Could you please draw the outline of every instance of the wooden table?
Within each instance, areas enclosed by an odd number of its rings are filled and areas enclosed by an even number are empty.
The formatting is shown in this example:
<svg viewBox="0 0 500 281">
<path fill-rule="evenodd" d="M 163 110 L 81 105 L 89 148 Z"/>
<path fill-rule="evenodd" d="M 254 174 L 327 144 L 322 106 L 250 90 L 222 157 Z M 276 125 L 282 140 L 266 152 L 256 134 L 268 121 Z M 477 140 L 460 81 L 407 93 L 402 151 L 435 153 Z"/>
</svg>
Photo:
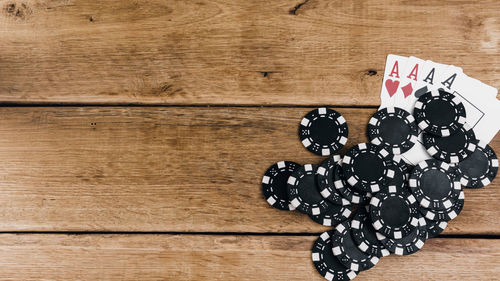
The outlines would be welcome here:
<svg viewBox="0 0 500 281">
<path fill-rule="evenodd" d="M 500 89 L 500 1 L 362 1 L 278 0 L 272 1 L 214 0 L 180 1 L 169 0 L 7 0 L 0 3 L 0 116 L 0 280 L 58 279 L 129 280 L 323 280 L 312 265 L 310 249 L 317 236 L 326 229 L 298 212 L 283 212 L 270 208 L 261 195 L 260 179 L 268 166 L 279 160 L 316 163 L 322 160 L 304 149 L 296 136 L 299 119 L 309 110 L 320 105 L 331 106 L 343 114 L 349 123 L 350 137 L 348 147 L 365 140 L 365 125 L 379 103 L 379 92 L 386 54 L 412 55 L 462 67 L 466 73 Z M 488 188 L 467 191 L 464 211 L 439 238 L 430 240 L 420 252 L 408 257 L 384 257 L 374 269 L 361 273 L 356 280 L 492 280 L 500 277 L 500 181 L 498 177 Z M 490 144 L 500 154 L 500 136 Z"/>
</svg>

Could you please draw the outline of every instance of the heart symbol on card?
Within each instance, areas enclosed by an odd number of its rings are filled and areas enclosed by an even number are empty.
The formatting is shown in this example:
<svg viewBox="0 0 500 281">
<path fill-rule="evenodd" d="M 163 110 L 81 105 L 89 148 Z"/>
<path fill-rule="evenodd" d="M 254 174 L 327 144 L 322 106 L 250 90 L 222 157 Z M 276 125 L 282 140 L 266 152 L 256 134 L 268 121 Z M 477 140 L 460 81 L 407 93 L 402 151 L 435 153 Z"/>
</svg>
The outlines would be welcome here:
<svg viewBox="0 0 500 281">
<path fill-rule="evenodd" d="M 399 85 L 399 81 L 395 81 L 388 79 L 387 79 L 385 83 L 385 86 L 390 97 L 392 97 L 396 92 Z"/>
<path fill-rule="evenodd" d="M 425 86 L 421 88 L 416 91 L 415 92 L 415 97 L 418 98 L 424 94 L 428 91 L 427 86 Z"/>
<path fill-rule="evenodd" d="M 408 84 L 401 88 L 404 94 L 405 99 L 406 98 L 412 93 L 413 89 L 411 83 L 408 83 Z"/>
</svg>

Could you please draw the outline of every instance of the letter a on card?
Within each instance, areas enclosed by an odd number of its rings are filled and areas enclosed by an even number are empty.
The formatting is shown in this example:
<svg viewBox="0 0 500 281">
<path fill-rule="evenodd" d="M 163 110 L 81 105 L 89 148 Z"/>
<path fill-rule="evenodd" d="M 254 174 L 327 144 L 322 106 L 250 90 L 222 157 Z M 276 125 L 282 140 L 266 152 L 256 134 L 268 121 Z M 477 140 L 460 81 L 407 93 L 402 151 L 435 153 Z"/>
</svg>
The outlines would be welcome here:
<svg viewBox="0 0 500 281">
<path fill-rule="evenodd" d="M 402 95 L 400 82 L 402 73 L 401 72 L 405 67 L 407 57 L 390 54 L 387 58 L 385 67 L 384 76 L 381 89 L 381 104 L 380 108 L 391 107 L 395 106 L 396 95 Z"/>
</svg>

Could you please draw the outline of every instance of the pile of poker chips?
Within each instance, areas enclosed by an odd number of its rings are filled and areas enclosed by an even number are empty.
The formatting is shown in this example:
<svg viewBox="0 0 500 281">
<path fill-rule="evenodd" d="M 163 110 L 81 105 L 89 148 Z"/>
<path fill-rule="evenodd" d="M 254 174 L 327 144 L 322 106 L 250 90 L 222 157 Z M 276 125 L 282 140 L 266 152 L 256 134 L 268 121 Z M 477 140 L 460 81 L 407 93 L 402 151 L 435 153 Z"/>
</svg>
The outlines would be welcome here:
<svg viewBox="0 0 500 281">
<path fill-rule="evenodd" d="M 498 168 L 498 160 L 491 147 L 475 138 L 474 134 L 465 121 L 465 110 L 462 104 L 446 92 L 439 90 L 423 94 L 416 103 L 413 115 L 400 108 L 385 108 L 376 112 L 368 122 L 367 133 L 370 143 L 360 143 L 350 148 L 343 156 L 335 154 L 346 144 L 348 137 L 347 123 L 340 113 L 328 108 L 319 108 L 311 111 L 300 121 L 299 134 L 301 142 L 307 149 L 315 154 L 328 157 L 319 164 L 308 164 L 302 165 L 289 161 L 281 161 L 269 167 L 262 180 L 263 195 L 271 206 L 283 210 L 297 210 L 308 215 L 314 222 L 335 228 L 320 235 L 312 247 L 312 260 L 318 272 L 328 280 L 351 280 L 360 272 L 369 269 L 377 264 L 380 258 L 391 254 L 410 255 L 420 250 L 428 239 L 437 236 L 447 227 L 447 223 L 460 213 L 464 205 L 464 193 L 461 187 L 478 188 L 486 186 L 495 178 Z M 413 167 L 405 163 L 399 155 L 412 148 L 420 130 L 424 130 L 424 145 L 433 159 L 426 160 Z"/>
</svg>

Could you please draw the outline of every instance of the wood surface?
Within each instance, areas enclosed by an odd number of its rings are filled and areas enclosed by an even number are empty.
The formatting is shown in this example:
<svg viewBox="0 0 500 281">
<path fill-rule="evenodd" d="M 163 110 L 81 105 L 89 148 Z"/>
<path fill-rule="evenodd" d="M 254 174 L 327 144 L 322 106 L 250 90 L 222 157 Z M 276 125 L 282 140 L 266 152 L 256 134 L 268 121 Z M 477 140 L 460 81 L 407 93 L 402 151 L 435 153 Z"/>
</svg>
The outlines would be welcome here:
<svg viewBox="0 0 500 281">
<path fill-rule="evenodd" d="M 361 1 L 245 0 L 110 0 L 106 1 L 84 0 L 11 0 L 0 2 L 0 101 L 16 103 L 169 104 L 190 104 L 314 105 L 318 104 L 341 105 L 378 105 L 380 87 L 386 55 L 390 53 L 421 58 L 461 66 L 468 75 L 500 88 L 500 21 L 498 17 L 500 1 L 445 1 L 365 0 Z"/>
<path fill-rule="evenodd" d="M 191 280 L 298 280 L 325 280 L 315 270 L 311 257 L 311 248 L 316 236 L 274 236 L 178 235 L 17 235 L 5 234 L 0 236 L 0 279 L 5 280 Z M 498 250 L 500 242 L 495 239 L 432 239 L 425 244 L 422 250 L 412 255 L 404 257 L 393 255 L 381 259 L 377 265 L 368 271 L 362 272 L 353 280 L 497 280 L 500 275 L 500 267 L 497 262 L 500 257 Z"/>
<path fill-rule="evenodd" d="M 388 53 L 413 56 L 462 67 L 466 74 L 500 89 L 500 0 L 416 1 L 394 0 L 331 1 L 323 0 L 195 0 L 5 0 L 0 2 L 0 221 L 0 280 L 323 280 L 311 263 L 311 245 L 318 235 L 329 228 L 318 225 L 301 213 L 273 210 L 262 197 L 260 183 L 265 169 L 276 161 L 289 160 L 304 163 L 318 163 L 323 159 L 308 152 L 297 139 L 298 120 L 313 107 L 328 105 L 341 112 L 349 122 L 349 146 L 366 141 L 365 130 L 368 119 L 378 105 L 385 60 Z M 477 190 L 467 189 L 464 209 L 439 238 L 428 241 L 421 251 L 408 257 L 388 256 L 375 267 L 354 280 L 500 280 L 500 199 L 498 178 L 490 186 Z M 500 153 L 500 136 L 489 144 Z"/>
<path fill-rule="evenodd" d="M 266 232 L 319 233 L 326 229 L 299 212 L 286 212 L 272 209 L 262 197 L 261 180 L 266 168 L 277 161 L 290 160 L 302 163 L 319 163 L 323 158 L 314 156 L 303 147 L 296 135 L 299 121 L 311 108 L 302 108 L 150 107 L 7 107 L 0 109 L 0 157 L 3 163 L 0 169 L 0 229 L 7 231 L 142 231 L 181 232 Z M 483 189 L 465 191 L 466 201 L 462 214 L 450 224 L 446 234 L 500 234 L 497 223 L 500 216 L 499 179 Z M 369 118 L 375 109 L 336 108 L 347 119 L 350 133 L 347 147 L 366 141 L 365 130 Z M 492 143 L 493 148 L 500 152 L 500 140 L 497 136 Z"/>
</svg>

